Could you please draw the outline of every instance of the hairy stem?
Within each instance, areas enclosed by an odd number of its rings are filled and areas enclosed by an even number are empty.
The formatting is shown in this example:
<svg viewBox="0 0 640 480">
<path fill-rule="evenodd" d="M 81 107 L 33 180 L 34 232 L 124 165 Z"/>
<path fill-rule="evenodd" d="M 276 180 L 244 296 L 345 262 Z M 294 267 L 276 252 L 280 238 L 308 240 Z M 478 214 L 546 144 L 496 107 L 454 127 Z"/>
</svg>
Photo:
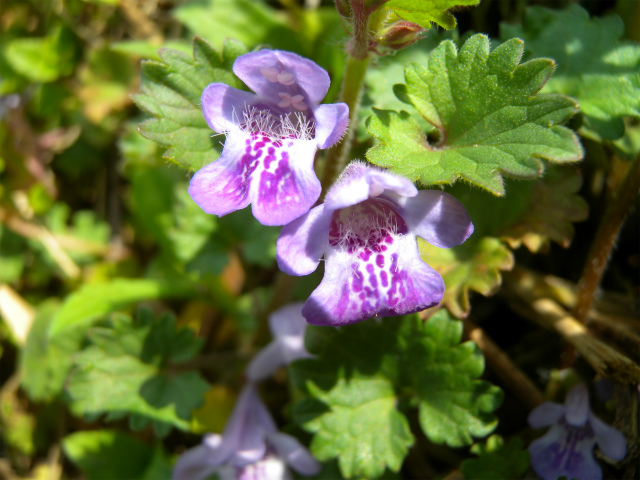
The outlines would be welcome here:
<svg viewBox="0 0 640 480">
<path fill-rule="evenodd" d="M 341 141 L 328 150 L 323 174 L 322 183 L 324 193 L 337 177 L 346 162 L 348 156 L 354 133 L 357 127 L 358 112 L 363 90 L 365 74 L 369 63 L 369 59 L 358 60 L 350 56 L 347 61 L 341 96 L 341 100 L 349 106 L 349 125 L 346 136 Z"/>
<path fill-rule="evenodd" d="M 601 222 L 593 244 L 589 253 L 581 279 L 578 285 L 578 292 L 577 303 L 573 311 L 574 316 L 583 324 L 586 319 L 596 290 L 600 283 L 616 240 L 625 218 L 634 201 L 640 187 L 640 162 L 637 157 L 629 168 L 625 178 L 617 193 L 611 202 Z"/>
</svg>

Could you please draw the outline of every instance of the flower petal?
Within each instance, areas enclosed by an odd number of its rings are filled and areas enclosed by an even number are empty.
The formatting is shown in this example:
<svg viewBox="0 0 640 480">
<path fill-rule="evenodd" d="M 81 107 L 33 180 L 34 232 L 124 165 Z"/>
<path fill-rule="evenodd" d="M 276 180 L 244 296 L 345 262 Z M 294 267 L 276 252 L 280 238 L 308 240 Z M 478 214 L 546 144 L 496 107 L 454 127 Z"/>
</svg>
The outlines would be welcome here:
<svg viewBox="0 0 640 480">
<path fill-rule="evenodd" d="M 393 236 L 385 251 L 375 253 L 367 249 L 351 254 L 331 247 L 325 256 L 325 273 L 322 282 L 306 302 L 302 312 L 309 323 L 317 325 L 329 325 L 338 326 L 357 322 L 375 316 L 386 316 L 401 315 L 420 311 L 438 304 L 441 300 L 444 292 L 444 282 L 437 272 L 420 260 L 416 239 L 409 235 Z"/>
<path fill-rule="evenodd" d="M 289 275 L 307 275 L 316 269 L 328 244 L 328 233 L 332 215 L 331 211 L 325 211 L 325 207 L 321 205 L 312 209 L 306 214 L 284 226 L 277 241 L 276 249 L 277 253 L 276 257 L 279 269 Z"/>
<path fill-rule="evenodd" d="M 269 325 L 273 336 L 277 338 L 287 336 L 304 336 L 307 324 L 302 316 L 301 311 L 303 306 L 303 302 L 295 302 L 297 303 L 290 304 L 275 311 L 269 316 Z"/>
<path fill-rule="evenodd" d="M 593 458 L 592 450 L 595 442 L 595 436 L 593 432 L 588 426 L 580 427 L 573 427 L 564 422 L 554 424 L 547 434 L 531 443 L 529 447 L 532 469 L 544 480 L 555 480 L 559 477 L 565 476 L 569 479 L 590 480 L 598 480 L 602 478 L 601 468 Z"/>
<path fill-rule="evenodd" d="M 618 430 L 610 426 L 603 422 L 591 412 L 589 412 L 589 422 L 596 434 L 596 441 L 602 453 L 611 459 L 618 461 L 623 459 L 626 454 L 626 441 L 624 435 Z"/>
<path fill-rule="evenodd" d="M 247 368 L 246 373 L 247 379 L 252 382 L 261 381 L 271 376 L 277 369 L 286 364 L 283 350 L 279 342 L 273 341 L 265 347 L 252 359 Z"/>
<path fill-rule="evenodd" d="M 326 208 L 335 210 L 355 205 L 373 197 L 391 192 L 406 196 L 414 196 L 419 192 L 411 181 L 403 177 L 369 166 L 362 162 L 354 161 L 347 166 L 339 178 L 327 193 L 324 204 Z"/>
<path fill-rule="evenodd" d="M 587 388 L 584 384 L 578 384 L 569 391 L 565 400 L 565 419 L 570 425 L 577 426 L 581 426 L 585 424 L 589 416 L 590 409 L 589 406 L 589 394 Z"/>
<path fill-rule="evenodd" d="M 297 472 L 303 475 L 308 476 L 315 475 L 320 471 L 321 467 L 319 463 L 301 443 L 295 438 L 286 434 L 276 432 L 268 435 L 267 439 L 269 443 L 275 450 L 278 456 L 282 459 Z"/>
<path fill-rule="evenodd" d="M 172 480 L 203 480 L 207 478 L 218 469 L 218 466 L 209 462 L 209 457 L 212 451 L 205 443 L 185 451 L 178 459 L 173 468 L 172 475 Z"/>
<path fill-rule="evenodd" d="M 444 192 L 432 190 L 422 190 L 414 198 L 398 197 L 396 203 L 402 208 L 402 215 L 410 229 L 415 234 L 434 246 L 442 248 L 450 248 L 464 242 L 473 232 L 474 227 L 464 206 L 453 196 Z"/>
<path fill-rule="evenodd" d="M 252 90 L 265 99 L 271 99 L 275 105 L 279 92 L 295 83 L 300 91 L 310 103 L 312 107 L 320 103 L 326 95 L 331 81 L 326 71 L 312 61 L 290 52 L 275 50 L 261 50 L 257 52 L 249 53 L 238 57 L 233 66 L 234 73 Z M 280 81 L 272 81 L 270 68 L 275 68 L 281 73 Z M 293 75 L 291 80 L 282 78 L 288 74 Z"/>
<path fill-rule="evenodd" d="M 306 213 L 318 199 L 321 191 L 320 182 L 316 176 L 313 167 L 316 146 L 313 141 L 294 139 L 285 139 L 268 143 L 266 137 L 261 137 L 259 142 L 253 142 L 253 148 L 254 154 L 246 153 L 252 158 L 257 160 L 256 167 L 252 173 L 251 192 L 252 210 L 256 219 L 265 225 L 285 225 Z"/>
<path fill-rule="evenodd" d="M 239 90 L 220 83 L 212 83 L 204 91 L 201 97 L 202 108 L 204 116 L 209 126 L 215 131 L 219 133 L 225 133 L 234 129 L 243 121 L 243 112 L 245 112 L 247 106 L 251 105 L 257 101 L 257 96 L 252 93 Z"/>
<path fill-rule="evenodd" d="M 565 410 L 563 405 L 553 402 L 544 402 L 529 413 L 528 422 L 531 427 L 535 429 L 545 427 L 551 425 L 559 420 L 563 417 Z"/>
<path fill-rule="evenodd" d="M 248 135 L 239 130 L 228 133 L 223 152 L 219 159 L 202 168 L 192 177 L 189 188 L 189 194 L 192 198 L 205 212 L 221 216 L 246 207 L 250 202 L 249 189 L 251 181 L 251 177 L 255 156 L 250 153 L 243 153 Z"/>
<path fill-rule="evenodd" d="M 320 105 L 314 110 L 315 124 L 315 140 L 320 149 L 325 149 L 337 143 L 343 136 L 347 128 L 349 121 L 349 107 L 344 103 L 330 104 Z"/>
<path fill-rule="evenodd" d="M 224 430 L 222 442 L 219 449 L 210 457 L 210 461 L 217 464 L 226 462 L 237 467 L 241 467 L 259 460 L 266 454 L 265 436 L 267 432 L 277 430 L 274 423 L 252 384 L 247 384 L 240 395 L 233 412 Z"/>
</svg>

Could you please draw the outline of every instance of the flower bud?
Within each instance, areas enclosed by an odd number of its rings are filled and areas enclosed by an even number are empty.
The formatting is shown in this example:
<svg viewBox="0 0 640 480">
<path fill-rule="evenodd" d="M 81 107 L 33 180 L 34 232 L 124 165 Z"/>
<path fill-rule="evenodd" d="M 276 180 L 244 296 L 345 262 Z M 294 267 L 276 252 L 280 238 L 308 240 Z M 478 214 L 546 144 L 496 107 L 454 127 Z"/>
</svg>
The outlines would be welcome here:
<svg viewBox="0 0 640 480">
<path fill-rule="evenodd" d="M 422 33 L 426 31 L 424 28 L 417 24 L 408 21 L 400 20 L 390 25 L 386 26 L 379 31 L 378 41 L 377 42 L 379 46 L 389 48 L 395 50 L 400 50 L 409 46 L 422 38 Z"/>
<path fill-rule="evenodd" d="M 336 8 L 341 16 L 349 20 L 352 16 L 352 9 L 350 0 L 336 0 Z"/>
</svg>

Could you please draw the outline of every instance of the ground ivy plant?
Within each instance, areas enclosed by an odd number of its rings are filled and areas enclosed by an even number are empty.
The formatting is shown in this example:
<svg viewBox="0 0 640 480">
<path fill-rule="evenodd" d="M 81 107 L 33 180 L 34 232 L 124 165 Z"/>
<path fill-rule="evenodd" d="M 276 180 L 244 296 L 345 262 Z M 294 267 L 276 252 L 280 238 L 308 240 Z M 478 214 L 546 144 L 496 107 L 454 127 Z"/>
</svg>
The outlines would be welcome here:
<svg viewBox="0 0 640 480">
<path fill-rule="evenodd" d="M 532 1 L 444 0 L 347 0 L 321 1 L 211 0 L 176 2 L 97 0 L 67 1 L 43 11 L 36 0 L 24 0 L 0 10 L 3 38 L 0 47 L 0 321 L 0 477 L 140 480 L 454 478 L 477 479 L 635 478 L 638 463 L 636 413 L 640 367 L 637 354 L 638 192 L 640 185 L 640 50 L 635 2 L 558 2 L 547 9 Z"/>
</svg>

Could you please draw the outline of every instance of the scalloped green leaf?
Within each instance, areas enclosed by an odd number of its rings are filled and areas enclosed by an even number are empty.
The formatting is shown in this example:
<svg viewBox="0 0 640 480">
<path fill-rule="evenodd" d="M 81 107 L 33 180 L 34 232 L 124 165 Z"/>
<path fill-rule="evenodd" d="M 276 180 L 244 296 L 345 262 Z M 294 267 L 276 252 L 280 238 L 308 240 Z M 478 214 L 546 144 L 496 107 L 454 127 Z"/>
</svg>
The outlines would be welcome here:
<svg viewBox="0 0 640 480">
<path fill-rule="evenodd" d="M 624 29 L 623 21 L 616 15 L 590 18 L 586 10 L 575 4 L 561 10 L 553 10 L 536 6 L 527 8 L 523 27 L 501 23 L 500 33 L 503 39 L 516 36 L 525 40 L 527 49 L 532 55 L 553 58 L 557 63 L 557 69 L 545 87 L 544 92 L 562 93 L 575 97 L 585 118 L 583 128 L 606 139 L 612 140 L 621 137 L 625 130 L 623 116 L 640 118 L 640 46 L 635 42 L 621 40 Z"/>
<path fill-rule="evenodd" d="M 464 460 L 461 464 L 461 470 L 465 478 L 471 480 L 510 480 L 520 478 L 523 476 L 529 466 L 529 454 L 527 450 L 523 448 L 522 441 L 517 437 L 512 438 L 507 445 L 499 435 L 491 435 L 484 444 L 478 443 L 471 448 L 471 452 L 478 456 L 478 458 Z"/>
<path fill-rule="evenodd" d="M 385 319 L 379 322 L 370 320 L 338 329 L 309 326 L 305 341 L 307 349 L 317 357 L 293 362 L 290 371 L 293 384 L 310 395 L 294 405 L 293 416 L 296 423 L 314 434 L 310 449 L 321 460 L 337 458 L 343 477 L 378 477 L 386 469 L 398 471 L 413 439 L 407 425 L 407 419 L 397 405 L 419 404 L 422 429 L 434 441 L 458 446 L 471 443 L 474 436 L 486 435 L 495 427 L 496 419 L 491 413 L 501 401 L 501 392 L 497 388 L 477 379 L 484 369 L 482 354 L 471 341 L 460 345 L 461 323 L 451 319 L 443 309 L 425 323 L 415 315 Z"/>
<path fill-rule="evenodd" d="M 167 434 L 173 426 L 185 430 L 189 429 L 191 411 L 201 405 L 209 384 L 195 371 L 172 372 L 167 368 L 195 357 L 203 342 L 196 338 L 191 330 L 184 328 L 176 330 L 174 318 L 170 315 L 164 315 L 156 319 L 148 310 L 141 310 L 135 321 L 126 316 L 114 316 L 106 326 L 92 328 L 87 335 L 91 344 L 74 357 L 74 365 L 67 381 L 66 389 L 71 401 L 71 409 L 75 414 L 93 416 L 107 414 L 107 420 L 114 420 L 130 415 L 130 426 L 137 431 L 152 423 L 159 436 Z"/>
<path fill-rule="evenodd" d="M 142 62 L 142 72 L 141 93 L 133 96 L 134 102 L 144 111 L 153 117 L 139 125 L 139 132 L 145 137 L 161 145 L 169 148 L 164 154 L 165 158 L 190 171 L 194 171 L 218 158 L 220 146 L 206 122 L 200 107 L 201 95 L 208 84 L 218 82 L 241 88 L 241 83 L 231 71 L 233 63 L 238 56 L 246 52 L 245 47 L 237 41 L 227 40 L 222 51 L 218 52 L 205 41 L 196 37 L 194 41 L 192 58 L 179 50 L 163 49 L 158 52 L 163 61 L 146 60 Z"/>
<path fill-rule="evenodd" d="M 440 310 L 425 322 L 415 321 L 406 338 L 411 340 L 408 344 L 405 368 L 409 371 L 419 399 L 419 419 L 421 427 L 429 439 L 436 443 L 445 443 L 453 448 L 471 444 L 474 437 L 484 437 L 493 431 L 499 422 L 492 412 L 496 410 L 502 401 L 502 391 L 486 381 L 478 380 L 484 369 L 484 358 L 478 346 L 471 341 L 460 344 L 462 333 L 462 324 L 458 321 L 453 321 L 446 310 Z M 410 368 L 418 364 L 421 368 Z"/>
<path fill-rule="evenodd" d="M 322 402 L 312 401 L 303 403 L 298 409 L 307 415 L 315 417 L 305 424 L 305 428 L 312 433 L 316 433 L 311 444 L 311 449 L 316 457 L 322 461 L 337 457 L 342 475 L 347 478 L 357 477 L 374 478 L 380 476 L 387 466 L 391 471 L 399 471 L 408 448 L 414 442 L 406 417 L 396 409 L 396 396 L 391 382 L 382 378 L 371 377 L 367 378 L 352 377 L 347 381 L 343 376 L 329 392 L 324 392 L 313 384 L 308 387 L 313 396 Z M 330 410 L 326 410 L 325 404 L 331 406 Z"/>
<path fill-rule="evenodd" d="M 424 28 L 429 30 L 432 22 L 443 28 L 449 30 L 455 28 L 456 24 L 456 19 L 448 10 L 463 6 L 474 6 L 478 4 L 480 0 L 432 0 L 428 1 L 420 0 L 390 0 L 384 4 L 384 7 L 393 11 L 404 20 L 419 24 Z"/>
<path fill-rule="evenodd" d="M 414 107 L 423 118 L 436 127 L 439 133 L 438 141 L 430 142 L 408 113 L 376 110 L 367 122 L 367 131 L 380 141 L 366 153 L 368 160 L 425 185 L 452 183 L 460 178 L 499 195 L 504 195 L 503 175 L 525 178 L 536 178 L 544 172 L 542 158 L 555 162 L 570 162 L 582 159 L 583 151 L 575 133 L 560 124 L 568 120 L 577 110 L 575 102 L 567 96 L 554 94 L 537 94 L 554 71 L 554 61 L 547 59 L 536 59 L 520 64 L 524 48 L 522 41 L 514 38 L 490 51 L 488 37 L 478 34 L 467 40 L 458 53 L 454 42 L 444 41 L 432 52 L 427 65 L 410 64 L 405 71 L 406 85 L 397 85 L 395 89 L 397 97 Z"/>
</svg>

